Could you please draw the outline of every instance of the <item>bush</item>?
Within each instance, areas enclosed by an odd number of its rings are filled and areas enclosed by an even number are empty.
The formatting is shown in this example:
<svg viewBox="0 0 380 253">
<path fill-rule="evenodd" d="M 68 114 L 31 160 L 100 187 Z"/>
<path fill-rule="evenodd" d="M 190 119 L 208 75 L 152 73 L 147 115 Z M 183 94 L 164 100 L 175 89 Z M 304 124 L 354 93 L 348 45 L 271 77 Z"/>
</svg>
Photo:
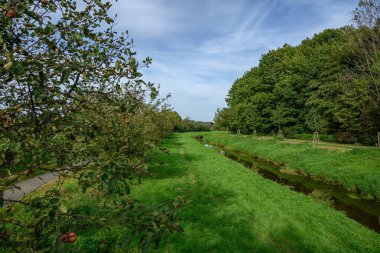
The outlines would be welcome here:
<svg viewBox="0 0 380 253">
<path fill-rule="evenodd" d="M 352 134 L 346 131 L 338 131 L 337 135 L 336 136 L 337 141 L 341 143 L 348 143 L 346 144 L 357 143 L 358 141 L 358 139 Z"/>
<path fill-rule="evenodd" d="M 293 134 L 295 135 L 285 136 L 288 138 L 294 139 L 307 140 L 313 140 L 313 134 Z M 335 135 L 325 134 L 319 134 L 320 141 L 329 142 L 337 142 L 336 136 Z"/>
<path fill-rule="evenodd" d="M 188 118 L 186 118 L 182 120 L 174 127 L 174 131 L 177 132 L 196 132 L 211 131 L 212 123 L 209 123 L 197 121 L 192 120 Z"/>
</svg>

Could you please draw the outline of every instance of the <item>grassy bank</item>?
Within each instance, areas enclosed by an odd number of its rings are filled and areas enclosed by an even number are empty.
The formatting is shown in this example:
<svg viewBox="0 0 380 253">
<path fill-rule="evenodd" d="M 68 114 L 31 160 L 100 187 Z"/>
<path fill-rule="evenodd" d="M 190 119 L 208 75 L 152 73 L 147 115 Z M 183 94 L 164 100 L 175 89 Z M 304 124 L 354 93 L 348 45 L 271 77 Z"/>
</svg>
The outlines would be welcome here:
<svg viewBox="0 0 380 253">
<path fill-rule="evenodd" d="M 298 144 L 286 143 L 273 139 L 254 139 L 250 136 L 232 135 L 220 132 L 204 133 L 205 140 L 209 142 L 215 143 L 241 151 L 246 152 L 271 161 L 279 163 L 285 163 L 285 167 L 298 170 L 315 177 L 331 181 L 342 186 L 351 191 L 356 191 L 363 194 L 368 194 L 380 197 L 380 149 L 376 148 L 365 148 L 367 149 L 354 148 L 346 152 L 342 152 L 314 147 L 309 143 L 300 143 Z"/>
<path fill-rule="evenodd" d="M 182 196 L 191 202 L 180 210 L 181 223 L 185 233 L 173 233 L 161 243 L 159 252 L 349 252 L 380 252 L 380 235 L 366 228 L 325 204 L 316 201 L 309 197 L 272 182 L 219 154 L 215 150 L 206 148 L 193 139 L 194 133 L 173 134 L 162 146 L 170 150 L 169 154 L 160 152 L 150 162 L 150 167 L 153 177 L 144 179 L 142 185 L 135 185 L 132 190 L 133 196 L 145 203 L 154 204 L 173 200 L 176 196 Z M 72 227 L 71 229 L 76 231 L 79 238 L 77 243 L 68 247 L 77 252 L 94 252 L 99 241 L 111 242 L 120 233 L 126 231 L 123 227 L 110 225 L 109 230 L 92 227 L 83 229 Z M 68 200 L 68 207 L 76 207 L 86 213 L 97 213 L 90 206 L 97 200 L 88 195 L 79 193 L 74 181 L 64 185 Z"/>
</svg>

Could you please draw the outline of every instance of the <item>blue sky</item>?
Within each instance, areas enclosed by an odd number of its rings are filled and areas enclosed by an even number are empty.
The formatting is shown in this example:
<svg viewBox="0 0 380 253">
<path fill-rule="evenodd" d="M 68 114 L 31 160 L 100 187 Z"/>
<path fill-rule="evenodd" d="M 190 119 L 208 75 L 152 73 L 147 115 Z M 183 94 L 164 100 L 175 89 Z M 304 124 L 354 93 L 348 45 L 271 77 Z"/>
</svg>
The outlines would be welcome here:
<svg viewBox="0 0 380 253">
<path fill-rule="evenodd" d="M 143 70 L 145 80 L 160 84 L 162 95 L 170 93 L 172 96 L 169 102 L 182 117 L 190 117 L 196 120 L 211 121 L 217 108 L 225 107 L 225 97 L 233 82 L 251 68 L 257 65 L 262 54 L 271 49 L 275 49 L 286 43 L 293 45 L 299 44 L 302 40 L 326 29 L 339 27 L 350 24 L 351 12 L 357 5 L 357 0 L 193 0 L 120 0 L 114 3 L 112 12 L 118 14 L 117 21 L 119 30 L 128 30 L 135 43 L 135 49 L 138 54 L 138 58 L 142 59 L 148 56 L 154 59 L 149 69 Z"/>
</svg>

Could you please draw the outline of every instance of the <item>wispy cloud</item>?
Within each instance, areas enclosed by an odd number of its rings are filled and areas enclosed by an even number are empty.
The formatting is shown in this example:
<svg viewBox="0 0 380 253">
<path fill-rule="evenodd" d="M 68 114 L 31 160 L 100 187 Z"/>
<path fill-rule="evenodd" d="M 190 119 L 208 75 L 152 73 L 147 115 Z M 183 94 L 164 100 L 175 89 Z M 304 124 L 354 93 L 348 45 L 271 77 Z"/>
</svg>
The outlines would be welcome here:
<svg viewBox="0 0 380 253">
<path fill-rule="evenodd" d="M 204 41 L 201 46 L 200 50 L 205 53 L 232 53 L 236 52 L 256 50 L 265 46 L 265 39 L 269 36 L 264 36 L 263 31 L 261 28 L 262 24 L 269 15 L 278 2 L 276 1 L 271 1 L 270 3 L 262 2 L 246 11 L 244 10 L 238 15 L 246 18 L 241 20 L 225 34 L 223 36 Z M 264 32 L 268 34 L 268 31 Z"/>
<path fill-rule="evenodd" d="M 169 5 L 166 5 L 163 1 L 157 0 L 153 1 L 133 0 L 125 0 L 115 3 L 113 10 L 118 16 L 117 22 L 131 31 L 131 33 L 138 37 L 142 37 L 148 39 L 155 39 L 167 36 L 179 30 L 180 28 L 180 24 L 177 10 Z"/>
<path fill-rule="evenodd" d="M 179 0 L 175 1 L 165 0 L 119 0 L 112 10 L 118 14 L 118 21 L 120 29 L 128 29 L 135 40 L 137 53 L 141 57 L 150 56 L 154 59 L 151 68 L 144 70 L 145 78 L 161 85 L 161 93 L 172 93 L 171 103 L 182 116 L 189 116 L 198 120 L 212 120 L 216 109 L 225 105 L 224 101 L 227 93 L 233 82 L 252 67 L 258 64 L 261 55 L 286 43 L 294 45 L 299 43 L 304 39 L 327 28 L 343 26 L 349 24 L 350 14 L 356 4 L 357 0 L 321 0 L 317 1 L 301 0 L 238 0 L 234 1 L 226 0 Z"/>
</svg>

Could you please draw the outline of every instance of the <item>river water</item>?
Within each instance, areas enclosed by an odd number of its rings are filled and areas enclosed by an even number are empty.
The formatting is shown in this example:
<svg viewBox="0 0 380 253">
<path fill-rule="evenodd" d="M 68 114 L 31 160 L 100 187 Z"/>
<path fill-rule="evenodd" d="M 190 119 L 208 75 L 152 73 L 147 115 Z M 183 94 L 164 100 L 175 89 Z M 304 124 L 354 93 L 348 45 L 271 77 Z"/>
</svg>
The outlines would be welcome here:
<svg viewBox="0 0 380 253">
<path fill-rule="evenodd" d="M 312 195 L 315 193 L 322 193 L 324 200 L 331 204 L 331 206 L 337 210 L 342 211 L 350 218 L 355 220 L 363 225 L 380 233 L 380 202 L 370 198 L 367 198 L 358 194 L 348 192 L 342 187 L 334 185 L 328 184 L 320 180 L 316 180 L 309 176 L 305 176 L 285 169 L 270 162 L 264 161 L 248 154 L 213 144 L 203 142 L 203 138 L 197 138 L 197 140 L 201 141 L 206 147 L 215 149 L 221 154 L 243 165 L 247 168 L 259 174 L 263 177 L 285 186 L 295 191 L 303 193 L 307 195 Z"/>
</svg>

